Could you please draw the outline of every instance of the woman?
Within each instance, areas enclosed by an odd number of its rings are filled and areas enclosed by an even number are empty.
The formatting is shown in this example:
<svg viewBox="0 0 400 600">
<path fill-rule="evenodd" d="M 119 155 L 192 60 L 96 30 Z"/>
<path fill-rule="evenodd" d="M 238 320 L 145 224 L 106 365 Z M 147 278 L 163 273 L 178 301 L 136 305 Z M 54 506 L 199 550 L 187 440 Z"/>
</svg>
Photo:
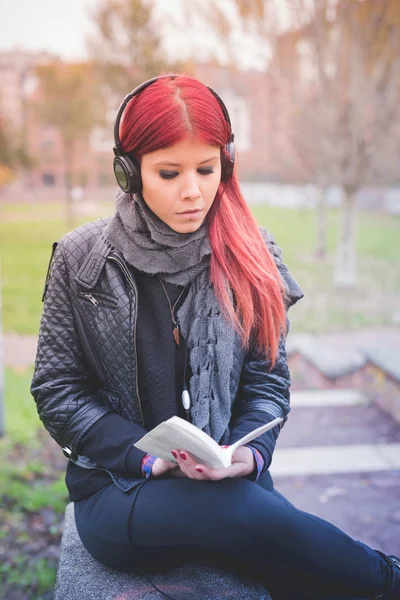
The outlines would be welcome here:
<svg viewBox="0 0 400 600">
<path fill-rule="evenodd" d="M 236 452 L 231 467 L 216 470 L 197 463 L 183 448 L 175 448 L 171 462 L 145 454 L 133 446 L 147 431 L 174 414 L 188 419 L 222 445 L 230 444 L 263 423 L 288 416 L 290 379 L 285 354 L 286 310 L 303 296 L 284 264 L 272 237 L 258 228 L 240 192 L 234 168 L 234 145 L 229 115 L 220 97 L 196 80 L 183 75 L 165 75 L 140 85 L 122 102 L 115 125 L 114 170 L 120 188 L 114 217 L 87 224 L 63 237 L 57 248 L 45 291 L 45 303 L 32 388 L 41 420 L 69 459 L 66 480 L 79 534 L 88 551 L 99 561 L 116 569 L 155 568 L 172 557 L 178 560 L 209 553 L 244 564 L 267 583 L 275 598 L 299 598 L 299 588 L 307 598 L 400 598 L 400 574 L 396 560 L 353 540 L 329 523 L 297 509 L 275 491 L 268 471 L 280 426 L 274 428 Z M 189 391 L 190 407 L 182 405 L 182 392 Z"/>
</svg>

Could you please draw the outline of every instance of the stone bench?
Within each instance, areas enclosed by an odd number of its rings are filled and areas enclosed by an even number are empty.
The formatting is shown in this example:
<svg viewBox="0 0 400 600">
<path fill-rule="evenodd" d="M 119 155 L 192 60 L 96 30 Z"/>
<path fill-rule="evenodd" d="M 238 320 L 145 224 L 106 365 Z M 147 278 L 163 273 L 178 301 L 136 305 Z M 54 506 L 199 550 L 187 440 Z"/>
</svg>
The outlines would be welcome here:
<svg viewBox="0 0 400 600">
<path fill-rule="evenodd" d="M 366 368 L 368 388 L 370 395 L 373 395 L 375 402 L 383 409 L 388 412 L 400 423 L 400 348 L 389 345 L 378 345 L 374 347 L 366 349 L 367 364 Z"/>
<path fill-rule="evenodd" d="M 153 589 L 148 581 L 142 576 L 126 572 L 121 572 L 105 567 L 91 557 L 82 544 L 76 529 L 74 515 L 73 504 L 69 503 L 66 509 L 65 518 L 57 576 L 54 600 L 160 600 L 164 597 Z M 161 573 L 151 574 L 151 579 L 157 587 L 178 600 L 273 600 L 261 584 L 238 576 L 228 570 L 200 565 L 189 564 Z"/>
</svg>

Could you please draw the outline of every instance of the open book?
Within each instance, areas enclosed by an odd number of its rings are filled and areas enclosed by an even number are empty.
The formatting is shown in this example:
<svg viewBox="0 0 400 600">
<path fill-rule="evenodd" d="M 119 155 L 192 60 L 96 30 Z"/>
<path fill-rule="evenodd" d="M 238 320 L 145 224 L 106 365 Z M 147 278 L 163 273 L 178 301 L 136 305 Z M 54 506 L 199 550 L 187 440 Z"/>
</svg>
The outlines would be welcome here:
<svg viewBox="0 0 400 600">
<path fill-rule="evenodd" d="M 195 458 L 198 463 L 214 468 L 220 468 L 229 467 L 232 463 L 232 456 L 237 448 L 248 443 L 280 423 L 283 419 L 277 418 L 270 422 L 255 429 L 227 448 L 222 447 L 207 434 L 189 422 L 177 416 L 173 417 L 161 423 L 135 443 L 135 447 L 145 452 L 171 462 L 176 462 L 170 452 L 174 449 L 185 450 Z"/>
</svg>

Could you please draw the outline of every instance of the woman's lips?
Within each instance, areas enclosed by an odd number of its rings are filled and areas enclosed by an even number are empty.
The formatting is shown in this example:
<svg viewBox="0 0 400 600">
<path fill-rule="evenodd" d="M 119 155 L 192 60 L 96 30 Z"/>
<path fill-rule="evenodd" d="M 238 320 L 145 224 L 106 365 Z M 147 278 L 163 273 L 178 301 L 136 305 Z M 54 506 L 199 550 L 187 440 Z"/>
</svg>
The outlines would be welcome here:
<svg viewBox="0 0 400 600">
<path fill-rule="evenodd" d="M 192 209 L 194 210 L 189 210 L 184 212 L 178 213 L 177 214 L 178 217 L 185 218 L 193 218 L 200 215 L 202 213 L 202 209 Z"/>
</svg>

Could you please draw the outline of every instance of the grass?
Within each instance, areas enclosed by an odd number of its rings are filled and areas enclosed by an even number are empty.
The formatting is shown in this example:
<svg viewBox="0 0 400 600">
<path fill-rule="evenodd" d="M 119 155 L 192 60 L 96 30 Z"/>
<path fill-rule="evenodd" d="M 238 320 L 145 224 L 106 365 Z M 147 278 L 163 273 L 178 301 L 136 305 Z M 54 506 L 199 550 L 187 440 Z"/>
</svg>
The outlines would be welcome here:
<svg viewBox="0 0 400 600">
<path fill-rule="evenodd" d="M 2 558 L 0 566 L 0 600 L 11 598 L 18 600 L 29 598 L 37 600 L 48 598 L 54 586 L 57 564 L 57 559 L 51 551 L 59 546 L 63 516 L 68 499 L 64 479 L 65 461 L 60 459 L 59 449 L 41 425 L 32 396 L 29 391 L 33 368 L 18 370 L 7 368 L 5 374 L 6 387 L 5 406 L 6 437 L 0 439 L 0 554 Z"/>
<path fill-rule="evenodd" d="M 9 589 L 12 587 L 22 590 L 35 590 L 35 596 L 28 596 L 34 600 L 40 600 L 46 592 L 54 586 L 55 580 L 55 573 L 54 566 L 49 560 L 39 559 L 32 567 L 28 558 L 21 553 L 15 560 L 13 565 L 7 562 L 0 565 L 0 579 Z"/>
<path fill-rule="evenodd" d="M 19 369 L 15 369 L 7 368 L 5 374 L 5 387 L 6 391 L 5 402 L 5 416 L 7 436 L 15 443 L 22 444 L 32 442 L 35 438 L 37 430 L 41 425 L 34 402 L 29 390 L 33 372 L 33 368 Z"/>
<path fill-rule="evenodd" d="M 284 253 L 284 258 L 293 275 L 305 292 L 305 298 L 291 312 L 291 319 L 297 331 L 320 332 L 354 329 L 369 326 L 389 325 L 400 304 L 400 271 L 398 264 L 400 229 L 400 219 L 386 214 L 360 212 L 357 239 L 358 265 L 358 281 L 355 290 L 338 293 L 333 284 L 334 257 L 338 234 L 338 210 L 329 210 L 328 255 L 325 261 L 316 261 L 313 255 L 315 243 L 316 221 L 315 211 L 308 209 L 295 209 L 255 206 L 253 210 L 258 222 L 272 232 Z M 1 207 L 6 218 L 0 225 L 0 253 L 2 258 L 4 327 L 6 331 L 13 331 L 23 334 L 37 334 L 42 307 L 41 298 L 52 242 L 58 240 L 68 229 L 62 219 L 62 205 L 41 203 L 34 207 L 15 204 Z M 77 218 L 76 225 L 112 212 L 114 206 L 102 203 L 94 207 L 93 214 Z"/>
<path fill-rule="evenodd" d="M 296 331 L 319 333 L 354 330 L 369 327 L 392 325 L 393 316 L 400 308 L 400 271 L 399 267 L 400 233 L 400 219 L 383 213 L 359 213 L 358 218 L 357 243 L 357 284 L 353 290 L 336 290 L 333 281 L 333 276 L 339 225 L 339 212 L 333 209 L 329 211 L 327 244 L 328 254 L 325 260 L 319 261 L 314 258 L 316 223 L 315 211 L 300 209 L 280 209 L 264 207 L 254 207 L 254 213 L 258 221 L 270 230 L 283 250 L 285 262 L 305 293 L 305 297 L 291 312 L 291 319 Z"/>
<path fill-rule="evenodd" d="M 315 245 L 316 227 L 316 214 L 314 210 L 308 209 L 292 209 L 255 206 L 252 211 L 258 222 L 266 227 L 277 237 L 279 244 L 283 249 L 285 255 L 295 262 L 298 251 L 312 253 Z M 387 259 L 392 262 L 398 260 L 399 250 L 400 218 L 388 214 L 371 212 L 360 212 L 358 216 L 357 250 L 360 257 L 373 257 Z M 339 219 L 339 211 L 332 208 L 329 212 L 328 243 L 328 253 L 333 254 L 337 243 Z"/>
<path fill-rule="evenodd" d="M 36 206 L 14 204 L 2 206 L 2 214 L 5 218 L 1 219 L 0 226 L 0 249 L 3 297 L 3 321 L 5 331 L 14 331 L 21 334 L 37 334 L 39 326 L 42 307 L 41 298 L 48 264 L 50 257 L 52 243 L 57 240 L 69 230 L 62 217 L 62 204 L 40 203 Z M 112 210 L 111 205 L 104 208 L 104 204 L 100 204 L 95 215 L 88 217 L 81 216 L 73 225 L 76 226 L 87 221 L 107 214 Z"/>
</svg>

